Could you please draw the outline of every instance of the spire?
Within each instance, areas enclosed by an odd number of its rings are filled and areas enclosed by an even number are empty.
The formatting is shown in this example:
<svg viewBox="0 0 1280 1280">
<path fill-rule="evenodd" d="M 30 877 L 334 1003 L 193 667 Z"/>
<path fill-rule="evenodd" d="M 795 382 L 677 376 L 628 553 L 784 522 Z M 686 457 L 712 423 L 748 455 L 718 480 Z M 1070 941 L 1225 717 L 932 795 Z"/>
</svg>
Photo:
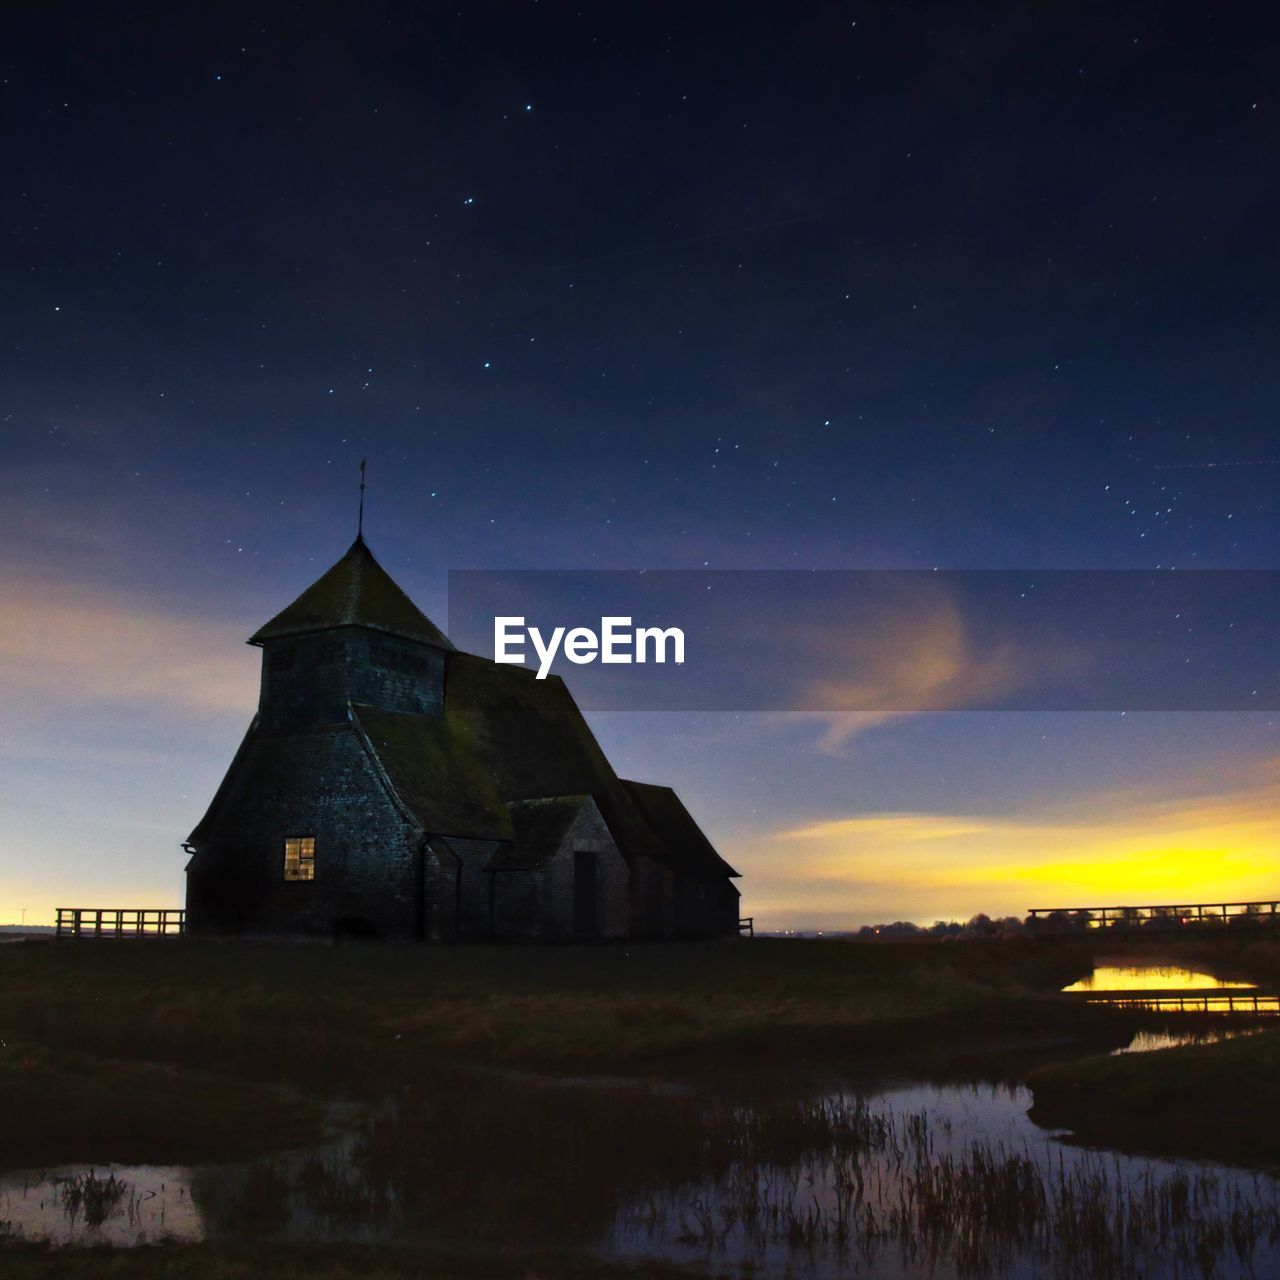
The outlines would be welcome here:
<svg viewBox="0 0 1280 1280">
<path fill-rule="evenodd" d="M 377 561 L 364 541 L 361 531 L 345 555 L 287 607 L 258 630 L 249 640 L 250 644 L 346 626 L 361 626 L 451 650 L 452 643 L 414 604 Z"/>
<path fill-rule="evenodd" d="M 360 473 L 361 477 L 359 489 L 359 505 L 357 542 L 363 542 L 363 524 L 364 504 L 366 464 L 367 460 L 363 458 L 360 463 Z"/>
</svg>

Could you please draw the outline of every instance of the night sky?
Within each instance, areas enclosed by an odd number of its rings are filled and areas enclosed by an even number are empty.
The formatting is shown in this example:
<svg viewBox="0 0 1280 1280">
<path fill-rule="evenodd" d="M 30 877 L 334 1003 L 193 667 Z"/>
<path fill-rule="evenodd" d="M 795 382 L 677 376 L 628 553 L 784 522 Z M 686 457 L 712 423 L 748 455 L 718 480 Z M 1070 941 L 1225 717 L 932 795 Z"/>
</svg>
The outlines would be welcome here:
<svg viewBox="0 0 1280 1280">
<path fill-rule="evenodd" d="M 345 6 L 13 6 L 0 59 L 4 201 L 0 309 L 0 919 L 48 920 L 54 905 L 180 905 L 184 838 L 206 806 L 256 703 L 258 653 L 241 642 L 342 553 L 353 537 L 359 459 L 369 458 L 367 540 L 390 573 L 443 626 L 449 569 L 1280 568 L 1278 17 L 1264 4 L 365 4 Z M 1271 713 L 965 712 L 887 711 L 854 724 L 784 713 L 592 713 L 592 724 L 622 774 L 673 783 L 726 857 L 743 872 L 744 911 L 764 927 L 833 927 L 1082 903 L 1280 895 L 1280 745 Z M 927 633 L 905 659 L 919 675 L 938 655 Z M 962 686 L 971 655 L 938 636 Z"/>
</svg>

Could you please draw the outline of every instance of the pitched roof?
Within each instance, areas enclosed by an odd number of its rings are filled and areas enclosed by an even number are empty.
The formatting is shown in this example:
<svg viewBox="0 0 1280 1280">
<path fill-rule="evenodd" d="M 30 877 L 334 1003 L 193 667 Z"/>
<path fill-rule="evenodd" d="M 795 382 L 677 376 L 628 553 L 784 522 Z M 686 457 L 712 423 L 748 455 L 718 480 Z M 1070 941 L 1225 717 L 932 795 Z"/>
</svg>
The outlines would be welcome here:
<svg viewBox="0 0 1280 1280">
<path fill-rule="evenodd" d="M 557 676 L 538 681 L 530 670 L 455 651 L 446 662 L 445 715 L 437 716 L 389 712 L 366 706 L 351 706 L 351 723 L 322 727 L 326 733 L 358 733 L 403 809 L 427 834 L 508 841 L 489 864 L 495 868 L 539 865 L 559 847 L 570 824 L 585 804 L 594 801 L 625 858 L 649 857 L 679 873 L 707 879 L 739 874 L 720 857 L 671 788 L 619 780 L 566 687 Z M 252 776 L 276 778 L 283 743 L 293 732 L 263 732 L 255 719 L 209 810 L 189 839 L 196 844 L 211 838 L 222 825 L 231 797 Z M 289 779 L 282 775 L 276 786 L 285 789 Z"/>
<path fill-rule="evenodd" d="M 455 651 L 446 664 L 445 717 L 458 723 L 490 766 L 499 795 L 511 801 L 589 794 L 595 801 L 624 857 L 643 855 L 664 861 L 664 849 L 630 800 L 563 681 L 555 676 L 540 681 L 529 668 L 495 663 L 480 656 Z"/>
<path fill-rule="evenodd" d="M 665 786 L 622 780 L 621 785 L 640 811 L 647 823 L 673 855 L 668 859 L 676 870 L 696 875 L 737 877 L 741 876 L 717 852 L 672 788 Z"/>
<path fill-rule="evenodd" d="M 259 717 L 255 715 L 207 809 L 184 843 L 184 847 L 201 843 L 216 829 L 225 807 L 235 790 L 242 785 L 248 769 L 253 768 L 253 758 L 260 739 L 258 733 Z"/>
<path fill-rule="evenodd" d="M 506 804 L 496 796 L 489 767 L 450 723 L 438 717 L 386 712 L 363 706 L 351 706 L 349 721 L 297 730 L 263 731 L 255 718 L 207 811 L 187 839 L 198 846 L 225 834 L 228 820 L 235 823 L 245 789 L 255 788 L 268 793 L 287 794 L 296 781 L 298 737 L 331 738 L 356 734 L 409 818 L 428 834 L 511 841 L 514 834 Z"/>
<path fill-rule="evenodd" d="M 515 841 L 496 850 L 486 867 L 490 870 L 516 870 L 533 869 L 545 865 L 562 846 L 570 828 L 584 808 L 592 802 L 589 795 L 575 795 L 544 798 L 514 802 L 508 806 Z"/>
<path fill-rule="evenodd" d="M 445 635 L 424 615 L 378 563 L 361 537 L 357 538 L 345 555 L 296 599 L 249 638 L 250 645 L 273 639 L 349 625 L 358 625 L 420 641 L 449 651 L 454 647 Z"/>
<path fill-rule="evenodd" d="M 496 792 L 492 773 L 465 729 L 454 718 L 389 712 L 365 706 L 351 706 L 352 719 L 373 750 L 377 760 L 396 795 L 424 831 L 434 834 L 482 839 L 512 840 L 513 830 L 506 806 Z"/>
</svg>

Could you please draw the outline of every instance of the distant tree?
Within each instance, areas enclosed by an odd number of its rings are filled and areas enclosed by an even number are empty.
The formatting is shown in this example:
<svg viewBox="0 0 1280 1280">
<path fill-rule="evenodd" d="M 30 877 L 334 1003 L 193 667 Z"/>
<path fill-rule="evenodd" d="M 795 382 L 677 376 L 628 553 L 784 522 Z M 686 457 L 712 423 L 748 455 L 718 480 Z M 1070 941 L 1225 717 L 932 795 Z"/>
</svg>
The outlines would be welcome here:
<svg viewBox="0 0 1280 1280">
<path fill-rule="evenodd" d="M 910 921 L 896 921 L 889 923 L 883 923 L 873 926 L 864 926 L 859 929 L 857 935 L 860 939 L 871 940 L 878 938 L 887 939 L 908 937 L 923 934 L 921 927 Z"/>
<path fill-rule="evenodd" d="M 999 933 L 998 927 L 986 913 L 979 913 L 969 919 L 962 932 L 962 937 L 969 938 L 994 937 Z"/>
<path fill-rule="evenodd" d="M 1058 909 L 1036 917 L 1028 916 L 1022 923 L 1026 932 L 1042 932 L 1052 934 L 1070 932 L 1084 932 L 1093 926 L 1094 918 L 1088 910 L 1067 911 Z"/>
</svg>

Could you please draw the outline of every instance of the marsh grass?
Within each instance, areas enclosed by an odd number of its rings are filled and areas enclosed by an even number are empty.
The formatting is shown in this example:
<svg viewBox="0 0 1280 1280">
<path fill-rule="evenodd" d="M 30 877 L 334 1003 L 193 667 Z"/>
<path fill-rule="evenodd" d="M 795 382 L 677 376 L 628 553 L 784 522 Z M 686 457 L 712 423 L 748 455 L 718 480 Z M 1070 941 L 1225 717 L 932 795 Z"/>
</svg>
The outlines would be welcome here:
<svg viewBox="0 0 1280 1280">
<path fill-rule="evenodd" d="M 663 1068 L 702 1061 L 869 1050 L 920 1041 L 923 1024 L 954 1031 L 1008 1030 L 1067 1018 L 1097 1026 L 1102 1021 L 1047 994 L 1089 968 L 1073 951 L 1029 945 L 880 948 L 792 941 L 571 948 L 433 948 L 199 943 L 182 940 L 152 945 L 52 943 L 7 947 L 0 956 L 0 1034 L 105 1058 L 142 1060 L 318 1089 L 381 1093 L 441 1062 L 596 1070 L 620 1065 Z"/>
<path fill-rule="evenodd" d="M 292 1089 L 160 1064 L 112 1059 L 16 1040 L 10 1035 L 0 1035 L 0 1095 L 4 1100 L 4 1120 L 0 1127 L 0 1169 L 19 1169 L 72 1163 L 169 1163 L 243 1158 L 272 1149 L 316 1142 L 321 1135 L 322 1107 Z"/>
<path fill-rule="evenodd" d="M 1247 1163 L 1275 1164 L 1280 1147 L 1280 1030 L 1268 1028 L 1246 1037 L 1166 1049 L 1157 1054 L 1079 1057 L 1037 1070 L 1027 1077 L 1036 1097 L 1031 1116 L 1040 1122 L 1069 1128 L 1090 1141 L 1118 1144 L 1154 1153 L 1191 1155 Z"/>
<path fill-rule="evenodd" d="M 1029 1152 L 981 1142 L 958 1148 L 942 1116 L 888 1111 L 857 1098 L 796 1094 L 799 1063 L 940 1059 L 986 1038 L 996 1068 L 1011 1072 L 1006 1044 L 1035 1030 L 1060 1039 L 1118 1025 L 1112 1014 L 1052 994 L 1089 968 L 1088 951 L 1056 943 L 881 947 L 763 941 L 663 947 L 429 949 L 196 944 L 12 946 L 0 952 L 0 1081 L 21 1120 L 54 1136 L 42 1161 L 225 1159 L 314 1140 L 320 1103 L 340 1094 L 360 1100 L 364 1117 L 341 1137 L 303 1152 L 200 1173 L 192 1189 L 217 1239 L 204 1249 L 172 1251 L 185 1270 L 146 1250 L 131 1270 L 80 1251 L 63 1259 L 81 1274 L 255 1276 L 251 1257 L 272 1258 L 273 1274 L 350 1274 L 627 1274 L 612 1264 L 583 1261 L 604 1240 L 672 1249 L 704 1270 L 726 1257 L 750 1266 L 772 1256 L 867 1268 L 893 1257 L 926 1271 L 944 1263 L 963 1276 L 995 1274 L 1012 1259 L 1033 1259 L 1038 1273 L 1127 1278 L 1160 1274 L 1152 1258 L 1171 1257 L 1186 1276 L 1253 1265 L 1280 1241 L 1274 1186 L 1152 1166 L 1137 1180 L 1101 1155 L 1074 1156 L 1055 1165 Z M 786 1063 L 784 1090 L 760 1078 L 741 1091 L 658 1088 L 644 1074 Z M 628 1088 L 572 1088 L 512 1071 L 630 1072 L 640 1077 Z M 111 1213 L 109 1186 L 78 1186 L 75 1213 Z M 13 1275 L 56 1274 L 38 1252 L 5 1253 Z M 87 1133 L 135 1148 L 54 1153 Z M 397 1251 L 403 1241 L 440 1265 L 418 1271 Z M 0 1166 L 16 1167 L 12 1131 L 0 1135 Z M 354 1254 L 350 1241 L 377 1238 L 383 1253 Z M 285 1244 L 289 1233 L 326 1244 Z"/>
<path fill-rule="evenodd" d="M 1274 1262 L 1280 1239 L 1280 1193 L 1274 1180 L 1201 1168 L 1126 1161 L 1096 1152 L 1029 1148 L 1007 1142 L 957 1139 L 949 1120 L 926 1109 L 902 1110 L 850 1095 L 746 1096 L 731 1100 L 716 1093 L 589 1089 L 504 1080 L 477 1091 L 474 1080 L 461 1077 L 397 1096 L 346 1141 L 298 1162 L 266 1166 L 222 1203 L 230 1206 L 219 1220 L 213 1188 L 196 1190 L 214 1233 L 315 1234 L 336 1241 L 371 1238 L 450 1250 L 593 1250 L 624 1260 L 655 1256 L 711 1269 L 786 1271 L 804 1260 L 824 1269 L 925 1275 L 941 1268 L 975 1280 L 1031 1264 L 1038 1274 L 1106 1279 L 1237 1274 Z"/>
<path fill-rule="evenodd" d="M 69 1218 L 73 1220 L 82 1215 L 84 1223 L 92 1229 L 101 1226 L 124 1202 L 130 1222 L 136 1219 L 136 1194 L 129 1185 L 110 1172 L 102 1177 L 91 1169 L 84 1173 L 58 1179 L 61 1202 Z"/>
<path fill-rule="evenodd" d="M 37 1245 L 16 1245 L 5 1250 L 5 1280 L 141 1280 L 342 1280 L 696 1280 L 697 1271 L 658 1262 L 629 1266 L 607 1263 L 595 1258 L 562 1254 L 483 1258 L 461 1257 L 417 1248 L 411 1251 L 359 1245 L 313 1246 L 294 1244 L 266 1245 L 256 1242 L 251 1246 L 151 1246 L 130 1250 L 77 1250 L 73 1254 Z"/>
<path fill-rule="evenodd" d="M 858 1102 L 853 1123 L 837 1126 L 841 1135 L 857 1134 L 868 1144 L 851 1151 L 844 1143 L 788 1163 L 738 1163 L 717 1185 L 701 1184 L 684 1202 L 651 1200 L 633 1210 L 628 1225 L 653 1241 L 665 1234 L 706 1257 L 763 1267 L 778 1251 L 857 1269 L 878 1269 L 891 1255 L 911 1274 L 929 1274 L 947 1265 L 961 1277 L 997 1277 L 1020 1262 L 1034 1264 L 1038 1274 L 1118 1280 L 1157 1276 L 1265 1275 L 1280 1243 L 1280 1186 L 1272 1179 L 1149 1164 L 1137 1171 L 1113 1157 L 1091 1152 L 1060 1153 L 1057 1160 L 998 1142 L 973 1141 L 957 1152 L 937 1149 L 934 1119 L 925 1113 L 897 1116 L 870 1112 Z"/>
</svg>

